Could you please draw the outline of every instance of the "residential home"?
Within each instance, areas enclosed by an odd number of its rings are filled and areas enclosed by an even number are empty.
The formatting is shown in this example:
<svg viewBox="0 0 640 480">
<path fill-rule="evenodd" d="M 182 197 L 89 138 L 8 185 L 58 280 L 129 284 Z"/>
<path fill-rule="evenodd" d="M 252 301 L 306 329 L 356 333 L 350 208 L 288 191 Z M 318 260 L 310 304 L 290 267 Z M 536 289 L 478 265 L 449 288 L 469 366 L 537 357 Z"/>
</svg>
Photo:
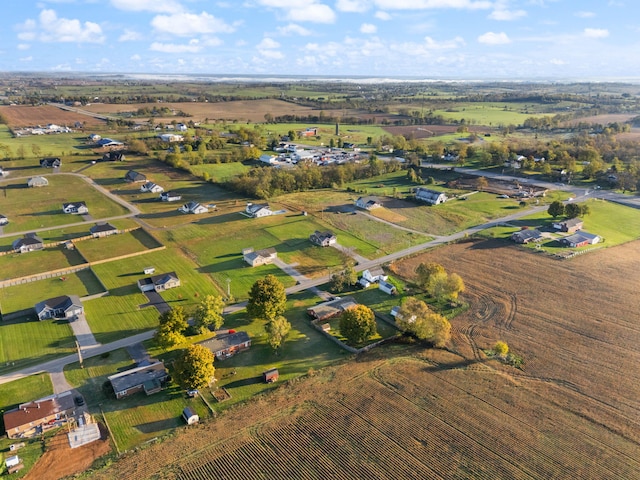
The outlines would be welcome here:
<svg viewBox="0 0 640 480">
<path fill-rule="evenodd" d="M 251 345 L 251 340 L 248 334 L 243 331 L 225 334 L 221 334 L 204 341 L 198 343 L 207 348 L 215 355 L 216 359 L 221 360 L 228 358 L 240 352 L 248 349 Z"/>
<path fill-rule="evenodd" d="M 371 284 L 376 283 L 380 281 L 387 281 L 388 276 L 384 275 L 383 271 L 381 269 L 377 269 L 379 273 L 373 273 L 367 269 L 362 272 L 360 279 L 359 277 L 358 283 L 364 288 L 368 288 Z"/>
<path fill-rule="evenodd" d="M 399 313 L 401 308 L 400 306 L 394 306 L 391 310 L 390 314 L 395 318 L 396 322 L 399 320 L 403 320 L 403 315 Z M 412 323 L 416 321 L 416 315 L 412 315 L 407 321 L 407 323 Z"/>
<path fill-rule="evenodd" d="M 160 193 L 164 192 L 164 188 L 152 182 L 148 182 L 144 184 L 140 187 L 141 192 Z"/>
<path fill-rule="evenodd" d="M 259 161 L 263 163 L 265 163 L 269 165 L 276 164 L 277 162 L 277 156 L 273 155 L 264 154 L 259 157 Z"/>
<path fill-rule="evenodd" d="M 33 251 L 38 250 L 42 250 L 44 246 L 43 240 L 34 233 L 26 233 L 23 238 L 15 240 L 12 244 L 13 250 L 18 253 L 24 253 Z"/>
<path fill-rule="evenodd" d="M 185 407 L 182 413 L 182 417 L 187 424 L 191 425 L 195 424 L 199 422 L 199 415 L 196 414 L 194 410 L 189 407 Z"/>
<path fill-rule="evenodd" d="M 81 201 L 82 202 L 64 203 L 62 209 L 64 213 L 69 214 L 78 214 L 83 215 L 89 212 L 88 208 L 85 202 Z"/>
<path fill-rule="evenodd" d="M 98 223 L 89 229 L 91 234 L 94 238 L 104 237 L 115 234 L 119 234 L 119 230 L 111 224 L 105 222 L 103 223 Z"/>
<path fill-rule="evenodd" d="M 48 186 L 49 184 L 48 180 L 44 177 L 40 176 L 36 176 L 29 179 L 27 183 L 28 187 L 39 187 Z"/>
<path fill-rule="evenodd" d="M 257 251 L 252 248 L 247 248 L 242 251 L 244 261 L 253 267 L 267 264 L 271 264 L 277 257 L 277 251 L 273 248 L 269 248 Z"/>
<path fill-rule="evenodd" d="M 188 129 L 187 125 L 186 125 L 183 123 L 178 123 L 176 126 L 176 130 L 179 131 L 186 132 Z"/>
<path fill-rule="evenodd" d="M 60 158 L 56 158 L 50 157 L 52 158 L 44 158 L 40 160 L 40 163 L 41 167 L 46 168 L 59 168 L 61 165 L 61 160 Z"/>
<path fill-rule="evenodd" d="M 248 215 L 254 218 L 258 218 L 273 215 L 273 211 L 270 208 L 268 204 L 259 204 L 247 203 L 245 211 Z"/>
<path fill-rule="evenodd" d="M 602 241 L 602 239 L 600 236 L 583 231 L 577 231 L 577 232 L 561 239 L 559 241 L 561 244 L 567 247 L 576 248 L 596 244 Z"/>
<path fill-rule="evenodd" d="M 162 192 L 159 197 L 161 201 L 170 202 L 178 201 L 181 200 L 181 195 L 175 192 Z"/>
<path fill-rule="evenodd" d="M 124 147 L 124 143 L 119 141 L 108 138 L 101 138 L 101 139 L 96 142 L 95 142 L 98 147 L 107 148 L 119 148 Z"/>
<path fill-rule="evenodd" d="M 178 209 L 182 213 L 199 214 L 208 213 L 208 208 L 201 204 L 196 202 L 191 201 L 193 202 L 189 202 Z"/>
<path fill-rule="evenodd" d="M 130 170 L 126 173 L 124 178 L 126 182 L 133 183 L 145 182 L 147 181 L 147 177 L 143 174 L 140 173 L 133 170 Z"/>
<path fill-rule="evenodd" d="M 168 143 L 173 143 L 180 142 L 184 141 L 184 135 L 166 133 L 164 134 L 160 134 L 159 137 L 161 141 Z"/>
<path fill-rule="evenodd" d="M 554 222 L 553 225 L 554 228 L 562 232 L 570 233 L 574 233 L 577 231 L 582 229 L 583 225 L 583 220 L 576 218 L 570 218 L 572 219 L 567 219 L 563 221 Z"/>
<path fill-rule="evenodd" d="M 56 394 L 30 402 L 20 404 L 17 408 L 5 412 L 3 416 L 5 430 L 8 438 L 12 439 L 17 438 L 24 438 L 34 436 L 42 433 L 45 428 L 53 428 L 60 425 L 66 421 L 67 416 L 72 417 L 75 412 L 75 403 L 71 390 L 60 394 Z"/>
<path fill-rule="evenodd" d="M 382 206 L 383 205 L 373 197 L 359 197 L 355 203 L 356 207 L 367 210 L 371 210 Z"/>
<path fill-rule="evenodd" d="M 9 174 L 9 172 L 5 170 L 0 166 L 0 177 L 1 177 L 5 176 Z"/>
<path fill-rule="evenodd" d="M 532 242 L 540 242 L 543 238 L 541 232 L 536 229 L 523 229 L 516 232 L 511 235 L 511 240 L 517 243 L 522 244 L 526 244 Z"/>
<path fill-rule="evenodd" d="M 40 321 L 48 319 L 72 319 L 84 313 L 84 309 L 79 297 L 76 295 L 63 295 L 65 296 L 54 297 L 36 304 L 34 308 Z"/>
<path fill-rule="evenodd" d="M 447 201 L 448 199 L 445 193 L 421 187 L 418 187 L 415 192 L 415 198 L 428 204 L 433 205 L 438 205 Z"/>
<path fill-rule="evenodd" d="M 299 132 L 300 136 L 303 137 L 308 137 L 317 136 L 318 128 L 316 127 L 308 127 L 303 131 Z"/>
<path fill-rule="evenodd" d="M 142 391 L 144 391 L 147 396 L 161 391 L 168 379 L 168 374 L 162 361 L 153 361 L 153 362 L 124 371 L 107 377 L 113 389 L 117 399 L 121 399 Z"/>
<path fill-rule="evenodd" d="M 115 151 L 110 151 L 105 153 L 102 157 L 102 161 L 125 161 L 126 159 L 123 151 L 119 150 L 113 150 Z"/>
<path fill-rule="evenodd" d="M 381 279 L 378 283 L 378 288 L 385 293 L 386 293 L 390 295 L 396 295 L 397 291 L 396 287 L 392 284 Z"/>
<path fill-rule="evenodd" d="M 0 226 L 5 225 L 9 223 L 9 219 L 4 215 L 1 215 L 0 213 Z"/>
<path fill-rule="evenodd" d="M 326 247 L 334 245 L 337 243 L 337 236 L 333 232 L 329 231 L 324 232 L 316 231 L 310 235 L 309 240 L 314 244 L 322 247 Z"/>
<path fill-rule="evenodd" d="M 99 141 L 102 137 L 98 134 L 91 134 L 87 137 L 89 141 L 95 143 Z"/>
<path fill-rule="evenodd" d="M 137 284 L 141 292 L 152 291 L 161 292 L 169 289 L 178 287 L 181 283 L 180 280 L 175 272 L 169 272 L 145 278 L 138 280 Z"/>
<path fill-rule="evenodd" d="M 307 314 L 315 319 L 315 320 L 322 321 L 341 315 L 346 309 L 358 305 L 358 304 L 354 298 L 350 296 L 339 298 L 333 300 L 321 303 L 307 309 Z"/>
</svg>

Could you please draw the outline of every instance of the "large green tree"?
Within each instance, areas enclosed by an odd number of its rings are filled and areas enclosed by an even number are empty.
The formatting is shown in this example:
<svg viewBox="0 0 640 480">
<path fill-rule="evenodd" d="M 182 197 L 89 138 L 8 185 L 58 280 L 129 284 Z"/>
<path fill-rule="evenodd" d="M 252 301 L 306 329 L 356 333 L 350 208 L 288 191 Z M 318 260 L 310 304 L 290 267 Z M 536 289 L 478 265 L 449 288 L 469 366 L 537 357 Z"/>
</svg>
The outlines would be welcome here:
<svg viewBox="0 0 640 480">
<path fill-rule="evenodd" d="M 220 329 L 224 322 L 223 314 L 224 302 L 220 296 L 211 295 L 207 295 L 196 308 L 193 315 L 196 325 L 202 333 L 203 332 L 209 329 L 216 330 Z"/>
<path fill-rule="evenodd" d="M 285 317 L 280 315 L 266 324 L 265 329 L 267 333 L 267 338 L 270 345 L 274 350 L 278 350 L 282 345 L 291 329 L 291 325 Z"/>
<path fill-rule="evenodd" d="M 565 208 L 564 204 L 560 201 L 555 200 L 551 203 L 548 208 L 547 213 L 553 217 L 554 218 L 555 218 L 564 214 L 565 210 Z"/>
<path fill-rule="evenodd" d="M 188 326 L 183 307 L 177 306 L 163 313 L 159 317 L 159 326 L 156 332 L 155 338 L 158 344 L 164 348 L 169 348 L 184 343 L 186 340 L 184 334 Z"/>
<path fill-rule="evenodd" d="M 450 338 L 450 332 L 451 326 L 448 320 L 444 316 L 432 311 L 425 302 L 414 297 L 407 297 L 401 306 L 397 316 L 397 324 L 400 329 L 413 335 L 420 339 L 427 341 L 438 347 L 444 346 Z"/>
<path fill-rule="evenodd" d="M 273 275 L 269 274 L 262 279 L 257 280 L 253 285 L 249 293 L 249 298 L 246 309 L 249 315 L 254 318 L 260 318 L 268 322 L 273 320 L 278 316 L 283 314 L 286 308 L 286 292 L 282 283 Z"/>
<path fill-rule="evenodd" d="M 215 369 L 213 364 L 214 360 L 214 355 L 210 350 L 200 344 L 191 345 L 185 350 L 184 350 L 175 362 L 174 375 L 174 380 L 183 388 L 187 390 L 195 390 L 203 388 L 210 384 L 214 377 Z"/>
<path fill-rule="evenodd" d="M 345 310 L 340 319 L 339 328 L 342 335 L 347 339 L 350 344 L 357 345 L 362 343 L 377 333 L 375 318 L 374 312 L 368 307 L 364 305 L 357 305 Z"/>
</svg>

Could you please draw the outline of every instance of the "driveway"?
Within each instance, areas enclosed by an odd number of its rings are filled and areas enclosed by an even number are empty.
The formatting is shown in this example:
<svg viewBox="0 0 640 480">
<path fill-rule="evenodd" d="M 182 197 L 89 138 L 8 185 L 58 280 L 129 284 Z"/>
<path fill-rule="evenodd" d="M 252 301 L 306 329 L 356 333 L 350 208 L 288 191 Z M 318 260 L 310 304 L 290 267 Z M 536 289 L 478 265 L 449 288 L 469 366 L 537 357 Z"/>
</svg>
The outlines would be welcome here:
<svg viewBox="0 0 640 480">
<path fill-rule="evenodd" d="M 161 295 L 154 291 L 148 291 L 143 294 L 148 298 L 149 302 L 140 306 L 140 308 L 151 306 L 155 307 L 160 314 L 162 314 L 171 310 L 170 306 L 164 300 Z"/>
<path fill-rule="evenodd" d="M 93 347 L 100 344 L 96 340 L 87 322 L 84 314 L 80 314 L 82 315 L 78 315 L 76 319 L 69 322 L 78 343 L 82 347 Z"/>
<path fill-rule="evenodd" d="M 140 342 L 126 347 L 127 352 L 135 363 L 138 364 L 146 360 L 149 360 L 150 357 L 143 344 Z"/>
</svg>

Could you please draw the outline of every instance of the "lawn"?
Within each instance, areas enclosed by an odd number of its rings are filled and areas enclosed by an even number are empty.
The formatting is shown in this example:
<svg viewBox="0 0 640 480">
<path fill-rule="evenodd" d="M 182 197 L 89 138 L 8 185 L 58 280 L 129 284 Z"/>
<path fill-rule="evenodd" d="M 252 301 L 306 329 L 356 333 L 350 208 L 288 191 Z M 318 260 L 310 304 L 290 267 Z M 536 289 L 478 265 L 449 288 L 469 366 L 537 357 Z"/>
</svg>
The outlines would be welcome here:
<svg viewBox="0 0 640 480">
<path fill-rule="evenodd" d="M 195 175 L 202 178 L 206 173 L 213 182 L 224 182 L 233 178 L 250 170 L 251 168 L 240 162 L 231 162 L 229 163 L 193 165 L 190 168 L 191 172 Z"/>
<path fill-rule="evenodd" d="M 90 268 L 72 274 L 68 274 L 61 277 L 55 277 L 17 285 L 0 289 L 0 296 L 2 312 L 6 314 L 24 309 L 32 308 L 37 303 L 41 301 L 63 295 L 77 295 L 81 297 L 95 294 L 104 291 L 100 283 Z"/>
<path fill-rule="evenodd" d="M 45 397 L 54 393 L 52 383 L 48 373 L 40 373 L 2 384 L 0 391 L 0 411 L 6 411 L 16 407 L 19 404 Z"/>
<path fill-rule="evenodd" d="M 57 246 L 37 251 L 22 253 L 11 253 L 0 256 L 0 280 L 4 280 L 26 276 L 79 265 L 86 263 L 80 254 L 74 250 L 69 250 L 62 246 Z"/>
<path fill-rule="evenodd" d="M 92 262 L 143 251 L 161 246 L 160 244 L 143 229 L 137 229 L 132 231 L 106 237 L 91 239 L 82 241 L 76 243 L 76 247 L 87 261 Z"/>
</svg>

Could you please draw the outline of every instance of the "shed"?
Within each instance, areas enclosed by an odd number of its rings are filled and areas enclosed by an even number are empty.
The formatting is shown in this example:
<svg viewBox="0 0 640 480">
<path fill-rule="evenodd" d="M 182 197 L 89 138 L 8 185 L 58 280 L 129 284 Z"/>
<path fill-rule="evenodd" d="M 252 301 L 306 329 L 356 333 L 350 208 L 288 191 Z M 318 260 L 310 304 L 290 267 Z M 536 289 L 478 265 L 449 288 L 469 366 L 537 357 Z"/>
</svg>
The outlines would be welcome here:
<svg viewBox="0 0 640 480">
<path fill-rule="evenodd" d="M 279 377 L 279 373 L 277 369 L 273 368 L 262 373 L 264 382 L 269 383 L 273 383 L 278 381 Z"/>
<path fill-rule="evenodd" d="M 149 267 L 145 267 L 144 270 L 144 274 L 149 275 L 155 273 L 155 267 L 151 266 Z"/>
<path fill-rule="evenodd" d="M 16 455 L 8 457 L 5 460 L 5 464 L 7 468 L 15 467 L 16 466 L 20 464 L 21 462 L 20 458 Z"/>
<path fill-rule="evenodd" d="M 188 425 L 192 425 L 198 423 L 199 421 L 199 415 L 194 412 L 194 410 L 189 407 L 187 407 L 183 409 L 182 416 L 185 421 Z"/>
</svg>

